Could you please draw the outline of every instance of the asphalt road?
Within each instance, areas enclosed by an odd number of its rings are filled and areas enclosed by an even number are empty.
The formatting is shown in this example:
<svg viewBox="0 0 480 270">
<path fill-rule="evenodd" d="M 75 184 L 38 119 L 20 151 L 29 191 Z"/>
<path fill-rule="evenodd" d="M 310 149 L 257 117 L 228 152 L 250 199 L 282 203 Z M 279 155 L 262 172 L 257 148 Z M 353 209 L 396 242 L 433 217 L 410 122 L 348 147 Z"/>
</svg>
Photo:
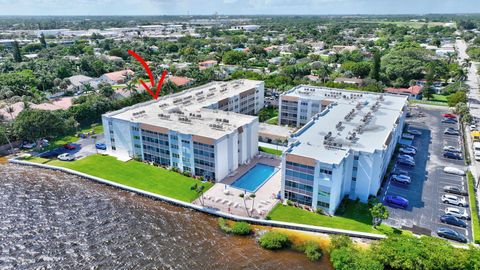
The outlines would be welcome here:
<svg viewBox="0 0 480 270">
<path fill-rule="evenodd" d="M 404 197 L 409 200 L 409 207 L 406 209 L 401 209 L 389 207 L 390 217 L 385 223 L 397 227 L 406 227 L 411 228 L 414 226 L 420 227 L 427 235 L 430 230 L 430 235 L 435 236 L 438 228 L 443 227 L 448 227 L 461 233 L 467 236 L 468 239 L 472 240 L 471 225 L 470 221 L 468 221 L 469 227 L 465 229 L 441 223 L 439 217 L 443 215 L 446 207 L 458 207 L 445 204 L 441 201 L 441 197 L 444 193 L 442 188 L 447 185 L 453 185 L 460 186 L 467 190 L 466 177 L 459 176 L 443 173 L 443 167 L 449 166 L 467 169 L 463 160 L 455 160 L 443 158 L 443 146 L 453 146 L 457 148 L 461 148 L 461 136 L 447 135 L 443 134 L 444 130 L 449 127 L 453 127 L 458 128 L 458 124 L 449 124 L 441 123 L 442 115 L 440 114 L 448 112 L 447 109 L 424 106 L 418 106 L 412 110 L 414 116 L 407 120 L 407 124 L 412 128 L 422 131 L 422 136 L 415 136 L 413 144 L 418 150 L 415 158 L 416 166 L 413 168 L 401 168 L 409 170 L 412 181 L 411 185 L 401 185 L 388 181 L 380 192 L 382 202 L 387 194 L 399 195 Z M 419 117 L 419 111 L 424 115 Z"/>
</svg>

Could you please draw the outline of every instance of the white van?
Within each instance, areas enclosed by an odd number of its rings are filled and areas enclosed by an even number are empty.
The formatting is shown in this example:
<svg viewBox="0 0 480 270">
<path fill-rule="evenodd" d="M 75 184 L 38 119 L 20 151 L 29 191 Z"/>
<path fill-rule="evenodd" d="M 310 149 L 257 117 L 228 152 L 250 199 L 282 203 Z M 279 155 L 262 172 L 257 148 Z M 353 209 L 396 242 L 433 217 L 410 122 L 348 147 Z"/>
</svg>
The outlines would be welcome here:
<svg viewBox="0 0 480 270">
<path fill-rule="evenodd" d="M 480 142 L 474 142 L 473 144 L 474 156 L 475 160 L 480 161 Z"/>
</svg>

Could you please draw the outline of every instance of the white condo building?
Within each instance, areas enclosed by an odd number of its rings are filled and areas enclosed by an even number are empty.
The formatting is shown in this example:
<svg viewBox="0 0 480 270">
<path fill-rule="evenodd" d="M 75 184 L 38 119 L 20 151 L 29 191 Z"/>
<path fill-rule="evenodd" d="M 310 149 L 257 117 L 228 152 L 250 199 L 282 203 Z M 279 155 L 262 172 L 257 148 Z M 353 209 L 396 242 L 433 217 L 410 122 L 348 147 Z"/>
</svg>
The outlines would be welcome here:
<svg viewBox="0 0 480 270">
<path fill-rule="evenodd" d="M 280 96 L 279 124 L 301 127 L 296 133 L 291 136 L 289 146 L 282 158 L 282 194 L 283 198 L 308 206 L 314 209 L 321 208 L 333 215 L 344 197 L 367 202 L 370 195 L 376 195 L 380 188 L 382 180 L 397 143 L 402 133 L 406 112 L 407 97 L 403 96 L 352 91 L 300 85 Z"/>
<path fill-rule="evenodd" d="M 260 81 L 246 80 L 236 80 L 227 82 L 214 82 L 178 93 L 161 97 L 157 100 L 139 104 L 102 115 L 102 119 L 108 154 L 125 160 L 134 157 L 157 164 L 177 168 L 181 171 L 219 181 L 237 169 L 239 165 L 247 163 L 258 153 L 258 118 L 254 115 L 264 106 L 264 83 Z"/>
</svg>

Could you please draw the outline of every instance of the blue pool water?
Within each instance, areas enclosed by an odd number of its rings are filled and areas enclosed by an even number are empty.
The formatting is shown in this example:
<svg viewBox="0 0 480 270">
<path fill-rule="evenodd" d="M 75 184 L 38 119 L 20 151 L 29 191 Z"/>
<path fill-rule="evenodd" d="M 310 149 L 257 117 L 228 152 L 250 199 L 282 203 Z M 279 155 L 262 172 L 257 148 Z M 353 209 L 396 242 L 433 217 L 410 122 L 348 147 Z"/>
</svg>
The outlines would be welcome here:
<svg viewBox="0 0 480 270">
<path fill-rule="evenodd" d="M 272 176 L 276 170 L 275 167 L 263 164 L 258 163 L 244 174 L 240 178 L 233 182 L 231 186 L 251 192 L 254 192 L 260 187 L 264 184 L 264 182 Z"/>
</svg>

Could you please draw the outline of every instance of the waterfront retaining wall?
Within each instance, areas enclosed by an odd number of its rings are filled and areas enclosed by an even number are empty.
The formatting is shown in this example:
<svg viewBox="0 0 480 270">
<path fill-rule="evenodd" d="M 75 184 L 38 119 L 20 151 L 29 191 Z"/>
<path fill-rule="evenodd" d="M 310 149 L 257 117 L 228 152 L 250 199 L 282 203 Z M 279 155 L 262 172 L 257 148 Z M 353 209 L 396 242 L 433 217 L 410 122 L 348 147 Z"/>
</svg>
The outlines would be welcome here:
<svg viewBox="0 0 480 270">
<path fill-rule="evenodd" d="M 151 198 L 169 203 L 174 205 L 192 209 L 208 214 L 237 221 L 244 221 L 252 224 L 289 229 L 312 232 L 331 234 L 343 234 L 353 237 L 377 240 L 385 238 L 387 237 L 384 235 L 367 233 L 324 227 L 277 221 L 257 219 L 249 217 L 235 215 L 183 201 L 164 196 L 128 186 L 90 175 L 66 168 L 31 162 L 15 159 L 10 159 L 9 162 L 16 164 L 31 166 L 59 171 L 75 175 L 104 184 L 142 195 Z"/>
</svg>

